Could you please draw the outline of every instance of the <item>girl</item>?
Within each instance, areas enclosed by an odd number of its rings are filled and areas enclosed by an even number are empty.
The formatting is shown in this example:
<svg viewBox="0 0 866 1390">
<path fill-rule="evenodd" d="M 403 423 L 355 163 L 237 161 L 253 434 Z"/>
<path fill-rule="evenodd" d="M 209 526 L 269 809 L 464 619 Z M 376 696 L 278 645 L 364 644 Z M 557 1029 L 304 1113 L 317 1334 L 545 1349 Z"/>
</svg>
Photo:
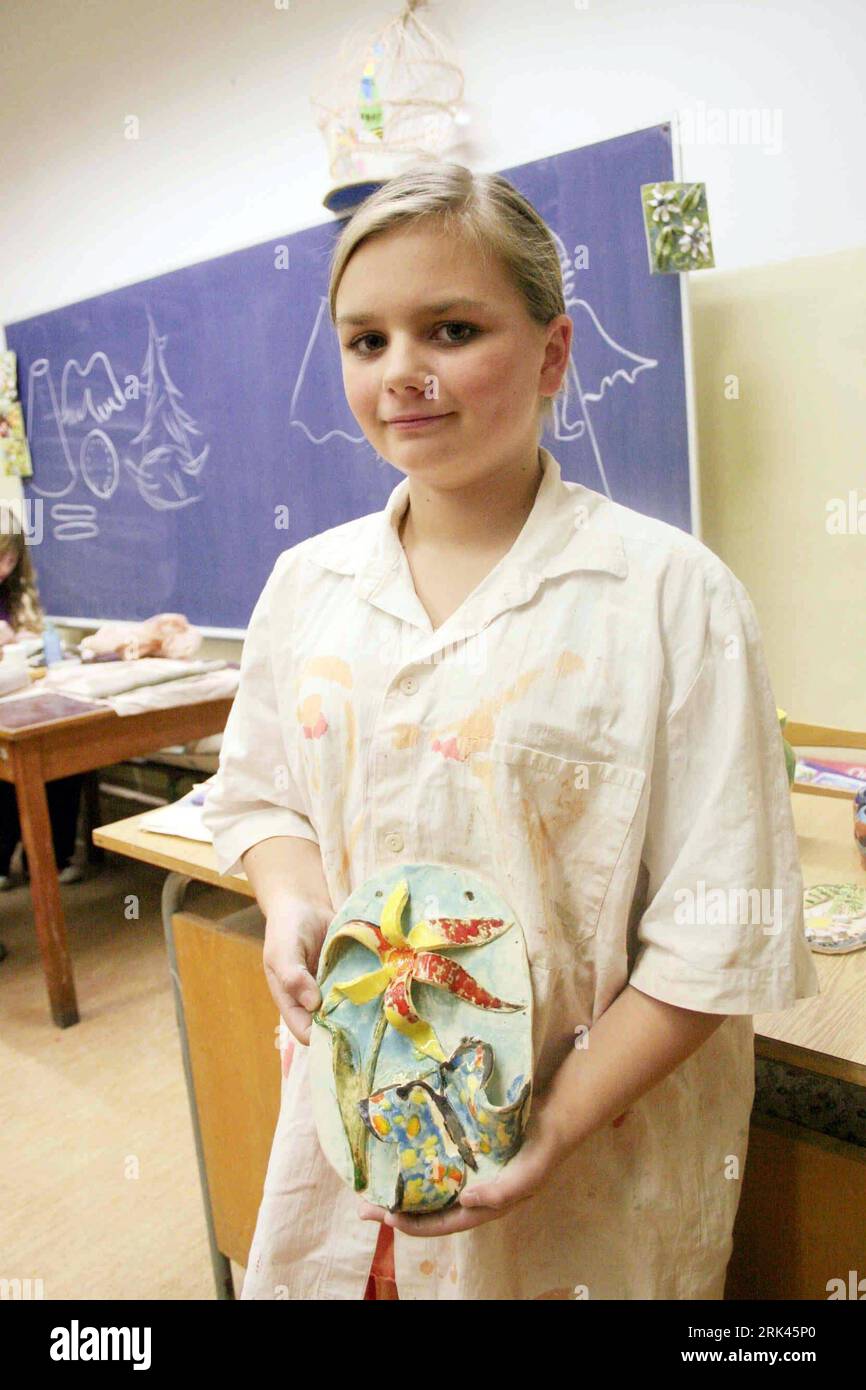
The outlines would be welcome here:
<svg viewBox="0 0 866 1390">
<path fill-rule="evenodd" d="M 34 574 L 20 520 L 6 501 L 2 506 L 0 533 L 0 649 L 8 643 L 36 637 L 43 631 L 44 621 Z M 83 877 L 81 869 L 72 863 L 83 777 L 78 774 L 48 782 L 46 790 L 52 827 L 54 850 L 61 884 L 77 882 Z M 0 781 L 0 892 L 15 886 L 10 871 L 11 860 L 21 834 L 14 784 Z M 23 861 L 26 874 L 26 852 Z"/>
<path fill-rule="evenodd" d="M 754 1092 L 753 1012 L 782 1009 L 819 989 L 802 930 L 802 889 L 781 739 L 754 610 L 742 585 L 717 557 L 693 537 L 562 479 L 557 461 L 538 441 L 567 369 L 572 336 L 555 242 L 536 210 L 503 178 L 442 164 L 411 169 L 372 194 L 350 218 L 334 249 L 329 292 L 348 403 L 371 446 L 405 475 L 383 509 L 300 542 L 279 556 L 250 620 L 240 679 L 206 813 L 221 872 L 246 871 L 266 918 L 265 966 L 271 992 L 298 1046 L 284 1076 L 280 1111 L 242 1298 L 362 1299 L 371 1273 L 395 1273 L 388 1295 L 413 1299 L 722 1299 Z M 309 1085 L 310 1014 L 322 1000 L 314 977 L 323 935 L 346 896 L 375 873 L 403 862 L 441 862 L 486 875 L 512 907 L 526 938 L 533 984 L 534 1100 L 523 1146 L 494 1181 L 475 1185 L 444 1213 L 394 1215 L 354 1195 L 331 1170 L 317 1145 Z M 750 909 L 772 900 L 771 916 Z"/>
</svg>

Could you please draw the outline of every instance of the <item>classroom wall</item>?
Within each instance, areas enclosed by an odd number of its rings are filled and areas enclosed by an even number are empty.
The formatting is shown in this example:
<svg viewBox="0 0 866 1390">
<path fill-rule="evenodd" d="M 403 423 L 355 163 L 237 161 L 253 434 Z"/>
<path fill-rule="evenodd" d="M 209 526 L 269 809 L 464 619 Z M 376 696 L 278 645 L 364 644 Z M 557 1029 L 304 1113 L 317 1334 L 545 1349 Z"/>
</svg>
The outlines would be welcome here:
<svg viewBox="0 0 866 1390">
<path fill-rule="evenodd" d="M 855 410 L 834 408 L 835 377 L 825 382 L 826 431 L 809 435 L 785 461 L 749 441 L 783 433 L 778 411 L 791 415 L 785 372 L 749 346 L 748 324 L 764 332 L 751 287 L 778 284 L 763 268 L 797 260 L 807 288 L 786 307 L 772 299 L 792 335 L 808 334 L 824 272 L 819 258 L 866 244 L 866 186 L 850 172 L 860 166 L 866 21 L 861 0 L 738 0 L 654 0 L 564 0 L 535 9 L 521 0 L 438 0 L 425 17 L 457 45 L 466 77 L 467 141 L 453 156 L 479 169 L 498 169 L 678 116 L 684 134 L 683 177 L 707 182 L 718 269 L 692 276 L 704 537 L 738 573 L 755 597 L 778 697 L 793 717 L 837 724 L 858 715 L 854 689 L 863 688 L 846 596 L 861 579 L 865 540 L 827 549 L 824 540 L 797 546 L 745 524 L 755 497 L 787 516 L 842 488 L 851 475 Z M 372 31 L 400 7 L 349 0 L 92 0 L 86 6 L 61 0 L 8 0 L 4 7 L 3 106 L 5 216 L 0 224 L 0 323 L 14 320 L 322 221 L 328 176 L 324 150 L 308 97 L 335 39 L 367 17 Z M 765 389 L 731 412 L 718 406 L 717 337 L 726 325 L 730 349 L 751 381 L 760 367 Z M 817 614 L 821 661 L 805 679 L 792 614 Z M 237 656 L 238 644 L 208 640 L 204 654 Z M 836 674 L 826 682 L 816 673 L 832 651 Z M 0 495 L 21 495 L 18 481 L 0 478 Z M 139 118 L 139 139 L 125 139 L 129 115 Z M 777 349 L 789 341 L 779 327 Z"/>
<path fill-rule="evenodd" d="M 795 720 L 866 731 L 866 495 L 864 461 L 864 401 L 866 248 L 693 278 L 692 297 L 704 540 L 747 585 L 759 616 L 777 701 Z"/>
</svg>

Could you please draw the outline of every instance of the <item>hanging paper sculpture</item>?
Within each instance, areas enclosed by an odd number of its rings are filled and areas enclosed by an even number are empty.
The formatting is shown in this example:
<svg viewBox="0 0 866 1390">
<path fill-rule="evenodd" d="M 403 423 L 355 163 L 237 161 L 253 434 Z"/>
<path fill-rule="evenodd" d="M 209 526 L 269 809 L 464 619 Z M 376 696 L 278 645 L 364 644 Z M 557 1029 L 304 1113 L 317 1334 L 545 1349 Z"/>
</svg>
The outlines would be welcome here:
<svg viewBox="0 0 866 1390">
<path fill-rule="evenodd" d="M 33 472 L 24 426 L 21 406 L 18 400 L 16 354 L 10 350 L 2 350 L 0 354 L 0 473 L 7 476 L 30 477 Z"/>
<path fill-rule="evenodd" d="M 452 159 L 461 134 L 456 127 L 466 120 L 462 108 L 463 74 L 449 47 L 422 21 L 418 12 L 425 7 L 425 0 L 407 0 L 401 12 L 371 36 L 368 20 L 359 22 L 345 37 L 336 55 L 319 76 L 317 93 L 311 98 L 319 128 L 326 142 L 331 186 L 323 200 L 325 206 L 344 216 L 376 187 L 418 161 L 439 159 L 447 149 Z"/>
<path fill-rule="evenodd" d="M 532 1061 L 532 989 L 523 933 L 513 914 L 491 886 L 461 870 L 435 865 L 403 865 L 372 878 L 352 894 L 330 926 L 320 956 L 318 980 L 322 996 L 309 1043 L 315 1121 L 324 1153 L 342 1178 L 372 1202 L 392 1209 L 422 1214 L 453 1204 L 465 1184 L 494 1176 L 519 1148 L 529 1113 Z"/>
<path fill-rule="evenodd" d="M 673 273 L 714 267 L 705 185 L 701 183 L 662 182 L 640 186 L 651 273 Z"/>
</svg>

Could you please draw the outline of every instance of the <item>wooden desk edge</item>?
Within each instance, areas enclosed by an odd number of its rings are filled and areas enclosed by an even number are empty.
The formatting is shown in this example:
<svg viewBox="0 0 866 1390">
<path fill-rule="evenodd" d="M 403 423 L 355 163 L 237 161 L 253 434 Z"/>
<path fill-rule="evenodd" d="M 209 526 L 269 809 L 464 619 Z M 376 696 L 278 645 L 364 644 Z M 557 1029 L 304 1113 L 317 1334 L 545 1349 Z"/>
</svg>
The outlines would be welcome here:
<svg viewBox="0 0 866 1390">
<path fill-rule="evenodd" d="M 186 841 L 180 837 L 150 833 L 140 829 L 140 821 L 152 812 L 144 813 L 113 824 L 106 834 L 106 828 L 94 828 L 92 839 L 97 846 L 171 872 L 183 874 L 201 881 L 254 899 L 255 895 L 249 881 L 233 875 L 220 875 L 214 864 L 192 861 L 187 857 L 189 844 L 199 844 L 213 856 L 212 846 L 204 842 Z M 186 846 L 187 856 L 177 850 L 176 846 Z M 146 842 L 132 837 L 147 834 Z M 126 834 L 117 833 L 126 826 Z"/>
<path fill-rule="evenodd" d="M 797 1044 L 766 1036 L 755 1032 L 755 1056 L 778 1062 L 813 1073 L 844 1081 L 866 1089 L 866 1065 L 846 1058 L 816 1051 Z"/>
<path fill-rule="evenodd" d="M 9 743 L 20 742 L 48 733 L 65 730 L 72 726 L 91 726 L 102 721 L 142 721 L 143 717 L 160 716 L 195 709 L 203 710 L 206 714 L 218 709 L 227 716 L 235 697 L 231 696 L 212 696 L 205 700 L 183 702 L 177 705 L 159 706 L 124 715 L 120 714 L 108 703 L 100 704 L 97 708 L 89 709 L 83 708 L 81 712 L 14 728 L 2 724 L 2 702 L 0 702 L 0 741 Z M 33 691 L 29 694 L 63 694 L 63 692 Z M 225 706 L 224 712 L 220 707 Z"/>
<path fill-rule="evenodd" d="M 49 719 L 17 727 L 6 726 L 2 722 L 3 707 L 0 703 L 0 740 L 8 742 L 18 742 L 46 731 L 67 728 L 72 725 L 78 725 L 85 721 L 89 724 L 116 713 L 110 705 L 101 706 L 96 708 L 87 708 L 82 700 L 82 710 L 76 714 L 71 713 L 54 719 Z"/>
</svg>

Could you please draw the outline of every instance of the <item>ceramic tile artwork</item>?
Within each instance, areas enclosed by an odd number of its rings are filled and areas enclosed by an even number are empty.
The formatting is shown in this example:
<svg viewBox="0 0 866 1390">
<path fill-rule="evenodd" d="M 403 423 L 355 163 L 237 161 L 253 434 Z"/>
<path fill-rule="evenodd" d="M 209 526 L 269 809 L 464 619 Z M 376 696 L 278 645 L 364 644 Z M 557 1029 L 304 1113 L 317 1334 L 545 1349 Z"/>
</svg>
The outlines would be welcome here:
<svg viewBox="0 0 866 1390">
<path fill-rule="evenodd" d="M 315 1117 L 323 1152 L 344 1181 L 373 1202 L 395 1211 L 428 1212 L 452 1205 L 465 1185 L 494 1176 L 519 1148 L 529 1113 L 532 1059 L 532 989 L 524 938 L 519 922 L 499 894 L 477 876 L 437 864 L 399 865 L 365 882 L 348 899 L 330 927 L 321 953 L 318 979 L 323 999 L 309 1040 Z"/>
<path fill-rule="evenodd" d="M 640 186 L 651 273 L 674 273 L 715 267 L 705 186 L 701 183 L 682 183 L 668 181 Z"/>
<path fill-rule="evenodd" d="M 866 948 L 866 888 L 853 883 L 819 884 L 808 887 L 804 893 L 804 917 L 806 938 L 813 951 L 825 954 L 838 954 Z"/>
<path fill-rule="evenodd" d="M 0 354 L 0 475 L 24 477 L 31 477 L 33 471 L 24 427 L 22 411 L 17 392 L 17 356 L 12 350 L 2 350 Z"/>
</svg>

